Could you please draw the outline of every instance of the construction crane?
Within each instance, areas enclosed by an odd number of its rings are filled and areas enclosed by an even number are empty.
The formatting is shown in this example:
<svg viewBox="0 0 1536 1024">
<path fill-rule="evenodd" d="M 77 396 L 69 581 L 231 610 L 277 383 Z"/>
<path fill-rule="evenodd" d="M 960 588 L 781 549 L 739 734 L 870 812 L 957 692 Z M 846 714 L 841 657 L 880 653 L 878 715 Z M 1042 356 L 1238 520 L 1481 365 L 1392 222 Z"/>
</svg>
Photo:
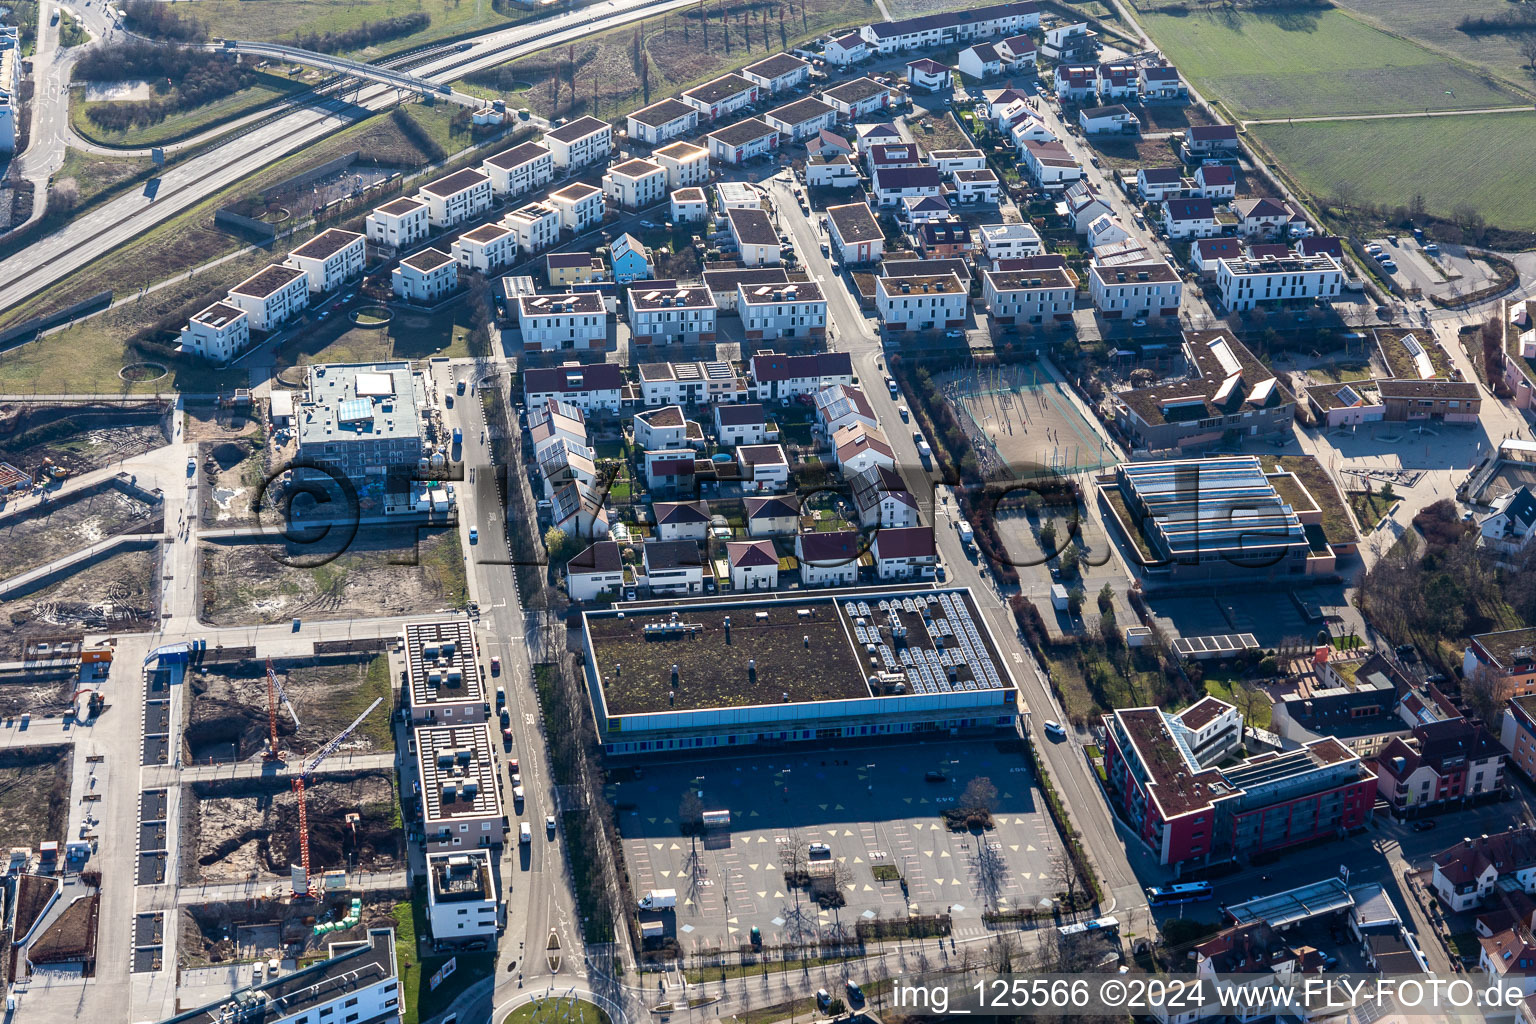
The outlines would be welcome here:
<svg viewBox="0 0 1536 1024">
<path fill-rule="evenodd" d="M 348 726 L 317 753 L 293 780 L 292 785 L 297 798 L 299 821 L 300 854 L 304 885 L 302 890 L 296 882 L 293 893 L 294 898 L 315 897 L 318 893 L 310 869 L 309 840 L 305 794 L 305 782 L 319 767 L 322 762 L 337 750 L 340 746 L 377 707 L 385 698 L 379 697 Z"/>
<path fill-rule="evenodd" d="M 269 761 L 281 760 L 281 755 L 278 749 L 277 721 L 279 704 L 288 705 L 288 700 L 269 657 L 266 661 L 266 669 L 270 742 L 269 748 L 264 757 Z"/>
</svg>

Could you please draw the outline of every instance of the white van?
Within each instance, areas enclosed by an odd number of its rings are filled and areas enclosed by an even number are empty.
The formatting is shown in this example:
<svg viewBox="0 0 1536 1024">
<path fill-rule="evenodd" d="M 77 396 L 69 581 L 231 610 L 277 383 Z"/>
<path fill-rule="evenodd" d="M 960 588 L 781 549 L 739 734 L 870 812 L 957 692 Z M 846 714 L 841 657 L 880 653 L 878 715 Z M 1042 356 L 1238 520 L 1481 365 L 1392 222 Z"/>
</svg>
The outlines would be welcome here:
<svg viewBox="0 0 1536 1024">
<path fill-rule="evenodd" d="M 520 822 L 520 844 L 529 844 L 532 840 L 532 833 L 530 825 L 527 821 Z"/>
</svg>

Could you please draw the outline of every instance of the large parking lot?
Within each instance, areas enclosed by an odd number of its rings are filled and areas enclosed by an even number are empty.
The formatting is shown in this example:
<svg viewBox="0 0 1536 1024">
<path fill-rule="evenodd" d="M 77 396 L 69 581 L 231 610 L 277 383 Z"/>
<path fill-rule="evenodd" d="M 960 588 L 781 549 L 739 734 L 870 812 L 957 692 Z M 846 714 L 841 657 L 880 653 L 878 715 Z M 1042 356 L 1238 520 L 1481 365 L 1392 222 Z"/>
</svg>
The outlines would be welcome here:
<svg viewBox="0 0 1536 1024">
<path fill-rule="evenodd" d="M 638 777 L 613 786 L 631 881 L 637 896 L 653 888 L 677 890 L 676 937 L 684 952 L 737 947 L 758 926 L 766 946 L 813 940 L 839 924 L 851 935 L 859 921 L 950 912 L 957 937 L 983 934 L 982 911 L 993 905 L 1001 909 L 1033 905 L 1061 888 L 1051 873 L 1060 842 L 1035 788 L 1029 761 L 1015 738 L 1004 741 L 963 740 L 836 750 L 826 757 L 804 751 L 767 751 L 739 758 L 644 765 Z M 811 843 L 827 843 L 831 857 L 809 862 L 835 872 L 847 904 L 835 910 L 821 910 L 804 889 L 797 894 L 785 884 L 786 850 L 792 843 L 805 853 Z M 987 776 L 997 788 L 993 829 L 981 835 L 947 830 L 941 816 L 975 776 Z M 730 810 L 732 825 L 695 842 L 677 827 L 684 792 L 697 786 L 705 810 Z M 899 880 L 877 880 L 876 866 L 896 870 L 908 883 L 905 897 Z M 944 782 L 925 781 L 925 773 L 936 770 L 948 776 Z"/>
</svg>

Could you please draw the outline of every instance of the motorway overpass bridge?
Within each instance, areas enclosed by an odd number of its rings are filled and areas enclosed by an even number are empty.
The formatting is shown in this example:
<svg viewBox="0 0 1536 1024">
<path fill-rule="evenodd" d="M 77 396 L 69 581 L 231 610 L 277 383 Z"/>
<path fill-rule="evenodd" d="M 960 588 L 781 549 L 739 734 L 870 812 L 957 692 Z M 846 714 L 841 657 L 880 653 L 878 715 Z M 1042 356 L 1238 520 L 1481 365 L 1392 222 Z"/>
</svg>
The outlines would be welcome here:
<svg viewBox="0 0 1536 1024">
<path fill-rule="evenodd" d="M 335 73 L 371 80 L 399 90 L 434 97 L 476 109 L 486 106 L 486 100 L 455 91 L 448 84 L 439 84 L 410 73 L 281 44 L 225 39 L 213 45 L 222 51 L 302 64 Z"/>
</svg>

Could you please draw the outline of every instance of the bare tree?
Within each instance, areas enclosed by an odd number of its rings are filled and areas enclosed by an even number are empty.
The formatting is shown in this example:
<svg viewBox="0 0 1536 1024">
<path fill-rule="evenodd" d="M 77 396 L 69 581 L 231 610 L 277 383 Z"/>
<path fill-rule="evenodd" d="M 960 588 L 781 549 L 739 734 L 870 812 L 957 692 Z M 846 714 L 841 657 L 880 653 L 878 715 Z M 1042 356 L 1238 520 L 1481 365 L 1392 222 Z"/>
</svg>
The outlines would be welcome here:
<svg viewBox="0 0 1536 1024">
<path fill-rule="evenodd" d="M 703 804 L 696 790 L 689 788 L 682 795 L 679 806 L 679 830 L 681 834 L 697 838 L 704 830 L 703 816 L 704 812 Z"/>
<path fill-rule="evenodd" d="M 1462 682 L 1461 695 L 1469 710 L 1486 725 L 1493 725 L 1502 709 L 1501 689 L 1499 681 L 1492 671 L 1480 663 Z"/>
<path fill-rule="evenodd" d="M 1536 33 L 1522 35 L 1519 41 L 1517 49 L 1527 68 L 1536 72 Z"/>
<path fill-rule="evenodd" d="M 1051 857 L 1051 875 L 1060 885 L 1059 894 L 1069 911 L 1076 911 L 1081 884 L 1076 866 L 1067 850 L 1063 848 L 1054 852 Z"/>
</svg>

